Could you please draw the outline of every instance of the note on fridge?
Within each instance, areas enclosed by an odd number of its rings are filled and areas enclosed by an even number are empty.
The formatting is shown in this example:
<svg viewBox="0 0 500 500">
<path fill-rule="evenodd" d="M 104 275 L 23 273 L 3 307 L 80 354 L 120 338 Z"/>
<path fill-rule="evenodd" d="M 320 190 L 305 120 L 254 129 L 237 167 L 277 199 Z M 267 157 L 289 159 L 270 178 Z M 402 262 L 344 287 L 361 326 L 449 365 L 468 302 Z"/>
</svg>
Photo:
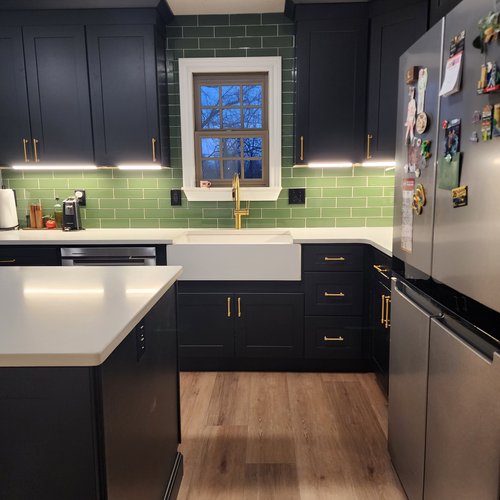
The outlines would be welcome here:
<svg viewBox="0 0 500 500">
<path fill-rule="evenodd" d="M 439 95 L 442 96 L 448 96 L 453 94 L 459 91 L 461 86 L 462 73 L 463 61 L 463 50 L 448 59 L 446 66 L 444 79 L 442 85 Z"/>
</svg>

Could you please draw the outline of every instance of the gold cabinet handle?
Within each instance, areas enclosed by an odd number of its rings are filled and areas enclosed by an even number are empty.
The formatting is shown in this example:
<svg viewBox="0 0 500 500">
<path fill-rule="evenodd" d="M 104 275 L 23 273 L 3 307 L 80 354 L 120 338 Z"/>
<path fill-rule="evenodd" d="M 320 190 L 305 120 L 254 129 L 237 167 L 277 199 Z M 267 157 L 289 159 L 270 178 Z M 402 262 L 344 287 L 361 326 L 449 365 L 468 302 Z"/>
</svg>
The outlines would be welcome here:
<svg viewBox="0 0 500 500">
<path fill-rule="evenodd" d="M 391 268 L 381 265 L 373 265 L 373 268 L 383 276 L 387 279 L 391 279 L 390 278 L 386 273 L 391 270 L 389 269 Z"/>
<path fill-rule="evenodd" d="M 343 297 L 346 295 L 342 292 L 336 293 L 332 293 L 324 292 L 324 297 Z"/>
<path fill-rule="evenodd" d="M 9 259 L 5 260 L 0 260 L 0 264 L 15 263 L 16 261 L 16 259 Z"/>
<path fill-rule="evenodd" d="M 337 337 L 330 337 L 324 336 L 323 340 L 327 342 L 343 342 L 344 340 L 345 339 L 341 336 Z"/>
<path fill-rule="evenodd" d="M 39 142 L 37 139 L 33 139 L 34 156 L 35 162 L 39 162 L 37 146 Z"/>
<path fill-rule="evenodd" d="M 381 296 L 381 318 L 380 322 L 383 326 L 384 325 L 385 317 L 385 301 L 386 297 L 383 293 Z"/>
<path fill-rule="evenodd" d="M 231 297 L 227 297 L 227 317 L 230 318 L 231 316 Z"/>
<path fill-rule="evenodd" d="M 28 139 L 23 138 L 22 140 L 23 144 L 24 160 L 27 164 L 29 161 L 27 149 Z"/>
<path fill-rule="evenodd" d="M 157 161 L 156 152 L 156 144 L 157 140 L 154 138 L 153 137 L 151 141 L 152 143 L 152 161 L 155 162 Z"/>
<path fill-rule="evenodd" d="M 367 137 L 367 153 L 366 157 L 368 160 L 372 159 L 371 150 L 371 140 L 373 139 L 373 135 L 372 134 L 368 134 Z"/>
<path fill-rule="evenodd" d="M 386 296 L 385 299 L 385 313 L 384 326 L 387 330 L 390 326 L 390 324 L 389 311 L 391 302 L 391 298 L 390 296 Z"/>
<path fill-rule="evenodd" d="M 300 136 L 300 160 L 303 161 L 304 159 L 304 136 Z"/>
<path fill-rule="evenodd" d="M 324 261 L 344 261 L 347 260 L 343 257 L 324 257 Z"/>
<path fill-rule="evenodd" d="M 239 319 L 241 316 L 241 299 L 239 296 L 237 299 L 237 313 Z"/>
</svg>

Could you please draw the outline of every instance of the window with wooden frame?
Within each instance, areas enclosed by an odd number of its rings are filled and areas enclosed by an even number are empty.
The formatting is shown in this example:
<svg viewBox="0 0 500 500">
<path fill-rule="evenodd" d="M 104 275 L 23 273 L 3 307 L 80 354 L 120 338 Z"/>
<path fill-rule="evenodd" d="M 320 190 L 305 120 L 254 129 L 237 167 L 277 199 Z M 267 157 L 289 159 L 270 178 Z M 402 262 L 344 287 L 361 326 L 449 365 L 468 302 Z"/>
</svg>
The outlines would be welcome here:
<svg viewBox="0 0 500 500">
<path fill-rule="evenodd" d="M 210 181 L 213 187 L 222 187 L 231 185 L 234 174 L 239 174 L 241 186 L 269 187 L 268 73 L 238 73 L 216 74 L 193 74 L 195 126 L 194 135 L 196 174 L 196 185 L 200 187 L 200 181 Z"/>
</svg>

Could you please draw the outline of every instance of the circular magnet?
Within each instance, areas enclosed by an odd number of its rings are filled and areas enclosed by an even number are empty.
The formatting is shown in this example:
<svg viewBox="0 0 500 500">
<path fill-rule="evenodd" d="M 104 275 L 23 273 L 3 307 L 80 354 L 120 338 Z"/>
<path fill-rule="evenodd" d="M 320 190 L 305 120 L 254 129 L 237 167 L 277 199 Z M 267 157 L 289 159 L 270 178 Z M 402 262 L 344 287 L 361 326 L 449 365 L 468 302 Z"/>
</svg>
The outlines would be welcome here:
<svg viewBox="0 0 500 500">
<path fill-rule="evenodd" d="M 417 143 L 415 144 L 419 147 L 421 146 L 422 142 L 423 141 L 419 138 L 418 140 L 417 138 Z"/>
<path fill-rule="evenodd" d="M 418 114 L 416 121 L 416 132 L 419 134 L 423 134 L 427 129 L 429 124 L 429 120 L 428 115 L 424 112 Z"/>
</svg>

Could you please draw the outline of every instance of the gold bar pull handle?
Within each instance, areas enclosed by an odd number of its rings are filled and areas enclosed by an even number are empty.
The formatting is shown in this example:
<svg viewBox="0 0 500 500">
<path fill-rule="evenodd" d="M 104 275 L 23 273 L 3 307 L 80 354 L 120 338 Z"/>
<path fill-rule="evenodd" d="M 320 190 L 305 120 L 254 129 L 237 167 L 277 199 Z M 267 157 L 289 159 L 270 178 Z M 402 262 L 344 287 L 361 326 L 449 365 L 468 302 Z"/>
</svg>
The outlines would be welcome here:
<svg viewBox="0 0 500 500">
<path fill-rule="evenodd" d="M 227 317 L 230 318 L 231 316 L 231 297 L 227 297 Z"/>
<path fill-rule="evenodd" d="M 15 263 L 16 261 L 16 259 L 7 259 L 5 260 L 0 260 L 0 264 L 6 264 Z"/>
<path fill-rule="evenodd" d="M 347 260 L 343 257 L 329 257 L 325 256 L 324 259 L 324 261 L 344 261 Z"/>
<path fill-rule="evenodd" d="M 239 319 L 241 316 L 241 299 L 239 296 L 237 299 L 237 313 Z"/>
<path fill-rule="evenodd" d="M 367 137 L 367 153 L 366 157 L 368 160 L 372 159 L 371 150 L 371 142 L 373 138 L 373 136 L 372 134 L 368 134 Z"/>
<path fill-rule="evenodd" d="M 300 160 L 303 161 L 304 159 L 304 136 L 300 136 Z"/>
<path fill-rule="evenodd" d="M 390 279 L 388 275 L 386 273 L 390 271 L 391 270 L 387 267 L 382 265 L 373 265 L 373 268 L 376 270 L 386 278 L 386 279 Z"/>
<path fill-rule="evenodd" d="M 390 319 L 389 314 L 391 301 L 391 297 L 390 296 L 386 296 L 385 301 L 385 316 L 384 325 L 386 329 L 390 328 Z"/>
<path fill-rule="evenodd" d="M 384 325 L 385 317 L 385 301 L 386 297 L 383 293 L 381 296 L 381 319 L 380 323 L 383 325 Z"/>
<path fill-rule="evenodd" d="M 40 161 L 38 155 L 38 149 L 37 147 L 39 142 L 37 139 L 33 139 L 33 143 L 34 155 L 35 162 L 39 162 Z"/>
<path fill-rule="evenodd" d="M 332 293 L 324 292 L 324 297 L 343 297 L 346 295 L 342 292 L 336 293 Z"/>
<path fill-rule="evenodd" d="M 341 336 L 337 337 L 330 337 L 324 336 L 323 340 L 326 342 L 343 342 L 344 340 L 345 339 Z"/>
<path fill-rule="evenodd" d="M 152 161 L 155 162 L 157 161 L 156 152 L 156 146 L 157 140 L 154 138 L 151 139 L 152 147 Z"/>
<path fill-rule="evenodd" d="M 25 163 L 29 163 L 29 161 L 27 149 L 28 139 L 23 138 L 22 140 L 23 144 L 24 159 Z"/>
</svg>

